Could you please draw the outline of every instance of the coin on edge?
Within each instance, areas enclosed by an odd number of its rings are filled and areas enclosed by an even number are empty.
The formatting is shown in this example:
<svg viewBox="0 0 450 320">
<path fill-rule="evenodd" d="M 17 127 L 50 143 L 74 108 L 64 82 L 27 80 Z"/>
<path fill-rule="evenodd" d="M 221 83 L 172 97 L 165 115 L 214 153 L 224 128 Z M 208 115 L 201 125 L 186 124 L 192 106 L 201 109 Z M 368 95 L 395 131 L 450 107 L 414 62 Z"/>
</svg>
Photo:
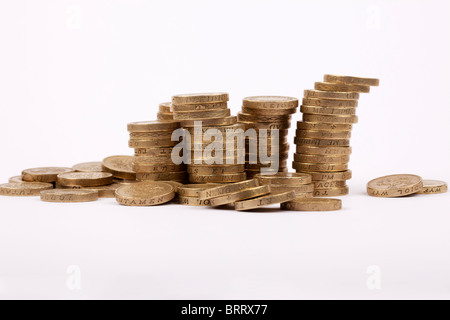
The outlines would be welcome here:
<svg viewBox="0 0 450 320">
<path fill-rule="evenodd" d="M 36 168 L 24 170 L 22 173 L 22 180 L 29 182 L 41 182 L 52 183 L 57 181 L 57 176 L 62 173 L 69 173 L 75 171 L 71 168 L 55 167 L 44 167 L 42 168 Z"/>
<path fill-rule="evenodd" d="M 303 199 L 301 200 L 288 202 L 281 204 L 281 209 L 289 211 L 309 211 L 316 212 L 333 211 L 337 211 L 342 209 L 342 200 L 336 199 L 328 199 L 324 198 L 322 199 Z"/>
<path fill-rule="evenodd" d="M 31 182 L 26 183 L 12 183 L 4 184 L 0 185 L 0 195 L 5 196 L 26 197 L 39 196 L 41 191 L 49 190 L 53 190 L 53 185 L 49 183 Z"/>
<path fill-rule="evenodd" d="M 121 187 L 116 190 L 116 199 L 119 204 L 126 206 L 151 206 L 160 205 L 168 202 L 175 198 L 175 188 L 171 185 L 167 183 L 161 182 L 142 182 L 137 184 L 126 185 Z"/>
<path fill-rule="evenodd" d="M 370 196 L 387 198 L 394 197 L 401 197 L 406 196 L 420 192 L 423 188 L 423 182 L 422 178 L 416 175 L 401 174 L 399 175 L 392 175 L 379 178 L 373 180 L 368 183 L 367 187 L 367 191 Z"/>
<path fill-rule="evenodd" d="M 55 190 L 42 191 L 40 194 L 41 200 L 45 202 L 66 203 L 70 203 L 89 202 L 98 200 L 99 196 L 98 192 L 96 190 L 66 189 L 59 189 Z"/>
<path fill-rule="evenodd" d="M 115 178 L 127 180 L 136 180 L 136 174 L 133 168 L 134 162 L 134 157 L 130 156 L 112 156 L 103 160 L 102 165 L 103 171 L 111 173 Z"/>
<path fill-rule="evenodd" d="M 296 194 L 293 190 L 289 192 L 280 193 L 276 194 L 272 194 L 258 198 L 249 200 L 241 201 L 235 203 L 235 210 L 240 211 L 244 211 L 256 209 L 263 207 L 268 206 L 275 204 L 278 204 L 294 200 L 296 198 Z"/>
</svg>

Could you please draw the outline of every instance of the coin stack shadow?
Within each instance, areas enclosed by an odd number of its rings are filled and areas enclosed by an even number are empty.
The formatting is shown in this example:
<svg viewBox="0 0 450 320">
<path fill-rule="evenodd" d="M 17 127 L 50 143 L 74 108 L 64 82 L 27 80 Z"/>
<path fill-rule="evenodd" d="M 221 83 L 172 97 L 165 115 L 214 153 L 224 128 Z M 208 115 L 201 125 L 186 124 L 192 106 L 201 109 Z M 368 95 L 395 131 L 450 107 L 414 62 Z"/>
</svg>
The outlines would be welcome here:
<svg viewBox="0 0 450 320">
<path fill-rule="evenodd" d="M 172 121 L 174 120 L 173 113 L 171 105 L 171 102 L 167 102 L 165 103 L 161 103 L 159 106 L 159 111 L 157 114 L 157 119 L 161 121 Z"/>
<path fill-rule="evenodd" d="M 350 144 L 351 133 L 353 125 L 359 121 L 356 112 L 360 93 L 370 93 L 370 86 L 379 86 L 379 79 L 361 78 L 342 76 L 325 75 L 325 82 L 317 82 L 314 90 L 306 90 L 301 108 L 303 115 L 303 121 L 298 122 L 295 140 L 296 150 L 294 157 L 293 168 L 298 172 L 311 174 L 315 186 L 314 197 L 342 196 L 349 194 L 349 188 L 346 181 L 352 178 L 352 173 L 349 169 L 350 155 L 352 151 Z"/>
<path fill-rule="evenodd" d="M 287 162 L 289 155 L 289 148 L 288 135 L 291 124 L 291 115 L 296 113 L 299 103 L 298 98 L 270 96 L 261 96 L 259 97 L 247 97 L 243 101 L 242 113 L 238 113 L 238 122 L 245 125 L 247 131 L 246 142 L 246 166 L 247 178 L 252 179 L 264 169 L 264 174 L 274 174 L 280 172 L 287 172 Z M 253 128 L 255 136 L 250 134 Z M 278 166 L 274 166 L 274 161 L 278 162 Z"/>
<path fill-rule="evenodd" d="M 232 117 L 228 107 L 229 95 L 225 93 L 207 93 L 205 94 L 189 94 L 172 96 L 172 109 L 174 113 L 174 119 L 181 122 L 181 126 L 186 130 L 185 142 L 187 146 L 189 157 L 184 159 L 188 164 L 189 181 L 194 184 L 217 183 L 226 184 L 246 180 L 244 161 L 244 126 L 238 125 L 236 117 Z"/>
<path fill-rule="evenodd" d="M 173 148 L 180 142 L 172 141 L 172 135 L 175 130 L 180 129 L 180 123 L 176 121 L 160 121 L 131 123 L 127 125 L 130 133 L 129 147 L 135 149 L 134 164 L 134 170 L 136 173 L 136 179 L 140 181 L 173 181 L 183 183 L 186 181 L 187 174 L 185 164 L 173 164 L 172 155 Z"/>
</svg>

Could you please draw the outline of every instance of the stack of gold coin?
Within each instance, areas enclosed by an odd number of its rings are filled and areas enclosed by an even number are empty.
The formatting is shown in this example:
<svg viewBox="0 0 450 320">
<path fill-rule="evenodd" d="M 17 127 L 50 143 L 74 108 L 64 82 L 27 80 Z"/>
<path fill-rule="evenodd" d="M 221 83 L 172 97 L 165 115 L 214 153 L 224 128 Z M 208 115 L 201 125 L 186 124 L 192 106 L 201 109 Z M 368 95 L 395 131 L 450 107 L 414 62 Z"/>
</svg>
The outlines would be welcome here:
<svg viewBox="0 0 450 320">
<path fill-rule="evenodd" d="M 294 191 L 296 194 L 296 198 L 292 201 L 303 199 L 313 198 L 314 186 L 311 175 L 302 173 L 292 173 L 283 172 L 273 175 L 266 175 L 258 174 L 255 176 L 259 181 L 261 185 L 267 185 L 271 186 L 272 190 L 276 190 L 278 192 L 287 192 Z"/>
<path fill-rule="evenodd" d="M 246 145 L 246 166 L 247 176 L 251 178 L 262 172 L 269 174 L 287 171 L 287 160 L 289 155 L 288 130 L 291 125 L 291 115 L 296 113 L 299 103 L 298 99 L 289 97 L 270 96 L 246 97 L 243 102 L 242 112 L 238 116 L 239 123 L 244 124 L 247 130 Z"/>
<path fill-rule="evenodd" d="M 137 181 L 168 181 L 185 182 L 187 174 L 185 164 L 175 164 L 172 159 L 172 152 L 175 146 L 181 142 L 176 141 L 172 141 L 172 135 L 176 129 L 180 129 L 180 122 L 174 121 L 156 121 L 131 123 L 127 125 L 130 133 L 129 147 L 135 149 L 135 155 L 133 159 L 133 167 Z"/>
<path fill-rule="evenodd" d="M 312 179 L 315 186 L 314 197 L 344 196 L 350 192 L 346 181 L 353 177 L 349 167 L 350 156 L 352 152 L 350 141 L 353 124 L 359 122 L 356 113 L 360 93 L 370 93 L 370 87 L 379 85 L 379 79 L 362 78 L 343 76 L 325 75 L 324 82 L 317 82 L 314 90 L 306 90 L 301 108 L 303 115 L 303 121 L 298 123 L 295 140 L 296 148 L 293 167 L 297 172 L 308 173 L 312 175 Z"/>
<path fill-rule="evenodd" d="M 202 191 L 217 187 L 224 186 L 221 184 L 190 184 L 186 185 L 181 186 L 183 187 L 178 188 L 178 192 L 179 204 L 187 206 L 191 206 L 206 207 L 210 206 L 210 201 L 207 199 L 200 199 L 199 195 Z"/>
<path fill-rule="evenodd" d="M 173 113 L 171 105 L 171 102 L 167 102 L 165 103 L 161 103 L 159 106 L 159 111 L 157 115 L 157 119 L 161 121 L 172 121 L 174 120 Z"/>
<path fill-rule="evenodd" d="M 200 184 L 215 183 L 224 184 L 242 181 L 246 179 L 244 161 L 245 163 L 244 126 L 237 124 L 237 118 L 232 116 L 228 107 L 229 95 L 225 93 L 207 93 L 203 94 L 187 94 L 172 96 L 172 108 L 175 120 L 181 122 L 181 126 L 185 129 L 185 143 L 189 154 L 185 156 L 185 161 L 188 165 L 189 181 L 193 184 Z"/>
</svg>

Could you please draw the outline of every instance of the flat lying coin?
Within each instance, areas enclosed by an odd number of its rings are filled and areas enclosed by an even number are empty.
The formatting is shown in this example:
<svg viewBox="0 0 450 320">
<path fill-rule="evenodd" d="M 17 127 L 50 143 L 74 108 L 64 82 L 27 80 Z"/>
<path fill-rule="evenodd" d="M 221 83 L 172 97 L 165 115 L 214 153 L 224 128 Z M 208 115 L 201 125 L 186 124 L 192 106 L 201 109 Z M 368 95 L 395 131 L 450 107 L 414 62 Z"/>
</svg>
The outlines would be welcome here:
<svg viewBox="0 0 450 320">
<path fill-rule="evenodd" d="M 242 113 L 238 113 L 238 118 L 240 122 L 252 122 L 269 123 L 286 122 L 290 121 L 291 117 L 291 115 L 279 116 L 275 116 L 259 115 Z"/>
<path fill-rule="evenodd" d="M 305 146 L 328 147 L 349 147 L 350 145 L 350 140 L 348 139 L 320 139 L 306 138 L 296 137 L 293 142 L 297 145 Z"/>
<path fill-rule="evenodd" d="M 59 173 L 57 183 L 63 186 L 73 186 L 90 187 L 103 186 L 108 185 L 113 183 L 113 176 L 111 173 L 103 172 L 74 172 L 72 173 L 66 173 L 60 174 Z"/>
<path fill-rule="evenodd" d="M 333 164 L 329 163 L 307 163 L 293 162 L 293 169 L 294 169 L 301 172 L 305 171 L 324 172 L 340 172 L 348 170 L 348 164 L 346 163 L 337 163 Z"/>
<path fill-rule="evenodd" d="M 401 197 L 406 196 L 420 192 L 423 188 L 423 181 L 421 177 L 415 175 L 403 174 L 401 175 L 392 175 L 379 178 L 373 180 L 368 183 L 367 187 L 367 191 L 370 196 L 387 198 L 394 197 Z"/>
<path fill-rule="evenodd" d="M 205 110 L 203 111 L 210 110 L 227 109 L 229 103 L 225 102 L 220 102 L 218 103 L 212 103 L 200 104 L 180 105 L 172 105 L 173 110 L 174 112 L 193 111 L 200 111 Z"/>
<path fill-rule="evenodd" d="M 314 192 L 314 197 L 331 197 L 344 196 L 349 194 L 349 187 L 347 186 L 343 187 L 337 188 L 317 189 Z"/>
<path fill-rule="evenodd" d="M 210 165 L 206 166 L 189 166 L 188 171 L 188 173 L 192 174 L 211 175 L 220 174 L 237 173 L 244 172 L 245 170 L 245 166 L 243 165 L 223 165 L 215 166 Z"/>
<path fill-rule="evenodd" d="M 52 190 L 44 191 L 40 192 L 41 200 L 46 202 L 65 203 L 70 203 L 89 202 L 98 200 L 99 196 L 97 191 L 93 190 L 84 190 L 76 189 L 78 190 L 68 189 L 58 189 L 56 190 Z"/>
<path fill-rule="evenodd" d="M 256 175 L 262 185 L 280 185 L 299 186 L 311 184 L 312 180 L 311 175 L 302 173 L 293 173 L 281 172 L 283 173 L 278 173 L 274 175 L 264 175 L 260 174 Z M 312 192 L 312 190 L 307 192 Z"/>
<path fill-rule="evenodd" d="M 343 92 L 350 92 L 365 93 L 369 93 L 370 91 L 370 86 L 358 85 L 354 85 L 340 84 L 330 83 L 316 82 L 315 87 L 316 90 L 326 91 Z"/>
<path fill-rule="evenodd" d="M 41 183 L 37 182 L 33 183 L 12 183 L 4 184 L 0 185 L 0 195 L 3 196 L 27 197 L 35 196 L 39 196 L 41 191 L 53 189 L 53 185 L 49 183 Z"/>
<path fill-rule="evenodd" d="M 77 172 L 102 172 L 103 170 L 102 166 L 102 162 L 86 162 L 88 163 L 83 163 L 73 166 L 73 170 Z"/>
<path fill-rule="evenodd" d="M 357 107 L 358 105 L 358 100 L 342 100 L 336 99 L 338 100 L 325 99 L 305 98 L 302 104 L 308 106 L 332 107 Z"/>
<path fill-rule="evenodd" d="M 341 172 L 323 172 L 305 171 L 303 170 L 299 172 L 304 172 L 309 174 L 312 176 L 312 180 L 315 181 L 343 181 L 350 180 L 352 177 L 352 172 L 349 170 Z"/>
<path fill-rule="evenodd" d="M 254 97 L 248 97 L 243 99 L 243 106 L 254 109 L 272 109 L 270 110 L 279 109 L 294 109 L 298 107 L 299 103 L 298 99 L 293 97 L 273 96 L 258 96 Z"/>
<path fill-rule="evenodd" d="M 233 193 L 238 192 L 244 190 L 251 189 L 260 186 L 259 180 L 257 179 L 252 179 L 254 180 L 249 180 L 236 183 L 222 186 L 220 187 L 215 187 L 199 192 L 199 197 L 203 199 L 210 199 L 224 195 Z"/>
<path fill-rule="evenodd" d="M 354 115 L 327 115 L 307 114 L 303 114 L 303 121 L 308 122 L 328 123 L 331 124 L 354 124 L 358 123 L 358 116 Z"/>
<path fill-rule="evenodd" d="M 347 163 L 351 160 L 349 156 L 334 156 L 314 155 L 310 155 L 295 153 L 294 156 L 294 160 L 295 162 L 308 163 L 317 163 L 315 164 L 324 163 L 331 163 L 329 164 L 337 163 L 335 164 Z"/>
<path fill-rule="evenodd" d="M 294 200 L 296 197 L 296 193 L 293 191 L 289 192 L 274 194 L 270 194 L 270 195 L 254 199 L 244 201 L 240 201 L 235 203 L 235 210 L 239 211 L 243 211 L 257 209 L 262 207 L 269 206 L 274 204 L 278 204 Z"/>
<path fill-rule="evenodd" d="M 175 112 L 173 116 L 175 120 L 188 120 L 201 119 L 222 118 L 231 116 L 231 110 L 229 109 L 220 109 L 218 110 L 197 111 Z"/>
<path fill-rule="evenodd" d="M 181 126 L 190 128 L 188 127 L 198 128 L 200 123 L 204 127 L 211 126 L 227 126 L 237 124 L 237 117 L 233 116 L 230 116 L 230 117 L 211 119 L 188 120 L 185 120 L 181 121 Z"/>
<path fill-rule="evenodd" d="M 446 182 L 434 180 L 424 180 L 423 183 L 423 189 L 418 193 L 421 194 L 442 194 L 448 192 L 448 185 Z"/>
<path fill-rule="evenodd" d="M 297 108 L 291 109 L 260 109 L 256 108 L 254 109 L 247 107 L 242 107 L 242 112 L 246 114 L 252 114 L 272 116 L 278 116 L 276 115 L 282 116 L 294 114 L 297 112 Z"/>
<path fill-rule="evenodd" d="M 350 139 L 351 137 L 351 131 L 340 131 L 334 132 L 324 131 L 302 130 L 296 130 L 296 136 L 300 138 L 315 139 Z"/>
<path fill-rule="evenodd" d="M 345 131 L 347 132 L 352 130 L 353 126 L 352 124 L 338 124 L 328 123 L 306 122 L 299 122 L 301 121 L 297 122 L 297 128 L 300 130 L 308 130 L 319 131 L 334 132 Z"/>
<path fill-rule="evenodd" d="M 242 181 L 246 179 L 246 173 L 242 172 L 244 173 L 233 173 L 218 175 L 207 175 L 191 174 L 189 177 L 189 181 L 192 183 L 231 183 L 238 182 Z"/>
<path fill-rule="evenodd" d="M 347 92 L 335 92 L 331 91 L 311 90 L 305 90 L 304 94 L 305 98 L 326 99 L 330 99 L 353 100 L 358 100 L 360 96 L 359 93 Z"/>
<path fill-rule="evenodd" d="M 214 207 L 235 203 L 235 202 L 262 196 L 269 194 L 271 190 L 269 185 L 264 186 L 256 187 L 255 188 L 241 191 L 234 193 L 211 199 L 210 200 L 210 205 Z"/>
<path fill-rule="evenodd" d="M 302 105 L 301 110 L 302 113 L 306 114 L 327 115 L 356 115 L 356 113 L 357 109 L 353 107 L 332 107 L 312 106 Z"/>
<path fill-rule="evenodd" d="M 342 201 L 338 199 L 327 199 L 305 199 L 297 201 L 288 202 L 281 204 L 281 209 L 289 211 L 309 211 L 313 212 L 336 211 L 342 209 Z"/>
<path fill-rule="evenodd" d="M 163 204 L 168 202 L 172 200 L 175 196 L 175 189 L 172 185 L 162 182 L 144 182 L 123 186 L 116 190 L 116 199 L 119 204 L 127 206 L 153 206 Z"/>
<path fill-rule="evenodd" d="M 132 148 L 140 148 L 138 149 L 147 148 L 151 148 L 160 147 L 164 148 L 176 146 L 179 142 L 177 141 L 173 141 L 170 139 L 166 139 L 146 140 L 142 140 L 130 139 L 129 142 L 129 147 Z"/>
<path fill-rule="evenodd" d="M 31 183 L 33 182 L 28 182 L 23 180 L 22 177 L 23 176 L 14 176 L 16 177 L 11 177 L 8 182 L 11 183 Z"/>
<path fill-rule="evenodd" d="M 324 76 L 324 81 L 329 83 L 346 84 L 353 85 L 374 86 L 379 86 L 380 82 L 380 80 L 379 79 L 371 78 L 363 78 L 347 76 L 327 75 Z"/>
<path fill-rule="evenodd" d="M 136 174 L 133 168 L 134 162 L 134 157 L 130 156 L 113 156 L 107 158 L 103 160 L 102 167 L 103 167 L 103 171 L 111 173 L 115 178 L 127 180 L 136 180 Z"/>
<path fill-rule="evenodd" d="M 172 103 L 170 102 L 164 102 L 166 103 L 161 103 L 159 106 L 159 112 L 166 113 L 172 113 Z"/>
<path fill-rule="evenodd" d="M 43 168 L 37 168 L 24 170 L 22 173 L 22 180 L 30 182 L 40 182 L 53 183 L 57 181 L 57 176 L 62 173 L 66 173 L 75 171 L 71 168 L 51 167 L 45 167 Z"/>
<path fill-rule="evenodd" d="M 157 120 L 162 121 L 167 121 L 174 120 L 174 114 L 172 113 L 166 113 L 158 112 L 157 115 Z"/>
<path fill-rule="evenodd" d="M 180 122 L 176 121 L 151 121 L 149 122 L 137 122 L 128 124 L 128 131 L 131 132 L 139 132 L 160 131 L 172 131 L 177 129 L 181 127 L 181 126 Z"/>
<path fill-rule="evenodd" d="M 172 97 L 172 103 L 175 105 L 202 104 L 209 103 L 217 103 L 229 101 L 229 93 L 198 93 L 196 94 L 184 94 L 176 95 Z"/>
<path fill-rule="evenodd" d="M 298 145 L 296 148 L 296 152 L 300 154 L 316 155 L 333 156 L 342 156 L 351 155 L 352 151 L 352 147 L 322 147 L 308 146 Z"/>
<path fill-rule="evenodd" d="M 171 172 L 149 173 L 138 173 L 136 174 L 137 180 L 144 181 L 175 181 L 179 182 L 180 181 L 184 181 L 186 178 L 186 172 L 182 171 L 184 172 Z"/>
</svg>

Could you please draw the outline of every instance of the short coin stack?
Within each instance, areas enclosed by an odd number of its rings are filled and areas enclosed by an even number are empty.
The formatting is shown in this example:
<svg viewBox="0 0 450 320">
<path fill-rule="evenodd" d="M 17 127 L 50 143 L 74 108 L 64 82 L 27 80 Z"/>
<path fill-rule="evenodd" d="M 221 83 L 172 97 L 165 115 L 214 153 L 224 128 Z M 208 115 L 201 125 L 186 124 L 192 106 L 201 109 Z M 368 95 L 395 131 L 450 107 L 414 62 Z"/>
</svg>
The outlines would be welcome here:
<svg viewBox="0 0 450 320">
<path fill-rule="evenodd" d="M 314 197 L 342 196 L 347 195 L 349 191 L 346 181 L 352 178 L 352 174 L 348 166 L 352 150 L 350 146 L 351 131 L 354 124 L 358 122 L 356 111 L 358 105 L 359 93 L 370 93 L 370 86 L 379 86 L 379 80 L 375 79 L 341 76 L 325 75 L 325 82 L 319 82 L 315 84 L 315 90 L 306 90 L 301 109 L 303 116 L 303 121 L 298 123 L 295 141 L 296 146 L 293 167 L 296 171 L 311 174 L 315 185 Z"/>
<path fill-rule="evenodd" d="M 173 116 L 173 112 L 171 106 L 171 102 L 167 102 L 165 103 L 161 103 L 159 106 L 159 111 L 157 115 L 157 119 L 161 121 L 172 121 L 174 120 Z"/>
<path fill-rule="evenodd" d="M 239 123 L 244 124 L 247 130 L 246 145 L 246 166 L 247 176 L 251 178 L 260 173 L 263 167 L 265 174 L 272 174 L 287 171 L 287 160 L 289 155 L 288 130 L 291 125 L 291 115 L 297 112 L 299 103 L 298 99 L 289 97 L 269 96 L 246 97 L 243 101 L 242 113 L 238 114 L 238 119 Z M 273 161 L 279 162 L 274 166 Z"/>
<path fill-rule="evenodd" d="M 172 152 L 174 147 L 181 142 L 176 141 L 172 141 L 172 135 L 174 131 L 180 128 L 180 123 L 175 121 L 153 121 L 151 122 L 140 122 L 128 124 L 128 130 L 130 133 L 129 147 L 135 149 L 134 166 L 134 170 L 136 173 L 136 179 L 140 181 L 168 181 L 185 182 L 186 178 L 186 166 L 183 164 L 174 164 L 172 160 Z"/>
<path fill-rule="evenodd" d="M 246 179 L 244 163 L 244 126 L 237 124 L 237 118 L 232 116 L 228 107 L 229 95 L 225 93 L 207 93 L 205 94 L 193 94 L 177 95 L 172 98 L 172 107 L 174 114 L 174 119 L 181 122 L 181 126 L 185 129 L 186 135 L 185 140 L 189 154 L 185 158 L 188 165 L 189 181 L 194 184 L 218 183 L 222 184 L 238 182 Z"/>
</svg>

